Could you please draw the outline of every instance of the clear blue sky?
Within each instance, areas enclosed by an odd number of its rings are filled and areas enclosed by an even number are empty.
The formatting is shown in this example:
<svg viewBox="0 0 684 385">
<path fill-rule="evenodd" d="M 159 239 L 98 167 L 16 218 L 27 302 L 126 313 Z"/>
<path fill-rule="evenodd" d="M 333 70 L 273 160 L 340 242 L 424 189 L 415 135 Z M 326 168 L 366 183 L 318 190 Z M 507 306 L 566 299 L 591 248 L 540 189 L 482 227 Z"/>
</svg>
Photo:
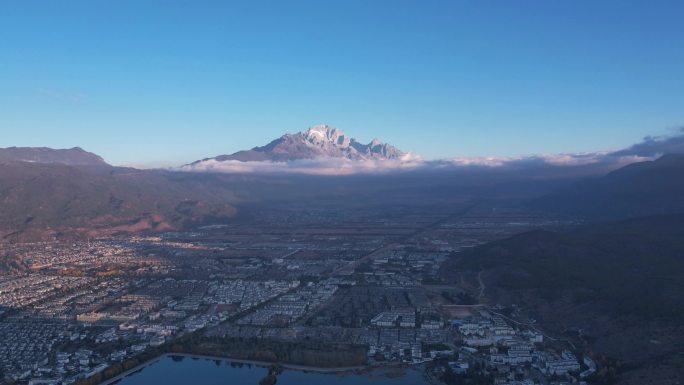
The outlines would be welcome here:
<svg viewBox="0 0 684 385">
<path fill-rule="evenodd" d="M 684 124 L 684 2 L 680 1 L 396 1 L 175 1 L 45 1 L 17 0 L 0 3 L 0 146 L 82 147 L 100 154 L 112 164 L 170 165 L 262 145 L 285 132 L 295 132 L 319 123 L 328 123 L 366 142 L 377 137 L 428 158 L 483 155 L 500 156 L 598 150 L 626 146 L 646 135 L 666 134 Z"/>
</svg>

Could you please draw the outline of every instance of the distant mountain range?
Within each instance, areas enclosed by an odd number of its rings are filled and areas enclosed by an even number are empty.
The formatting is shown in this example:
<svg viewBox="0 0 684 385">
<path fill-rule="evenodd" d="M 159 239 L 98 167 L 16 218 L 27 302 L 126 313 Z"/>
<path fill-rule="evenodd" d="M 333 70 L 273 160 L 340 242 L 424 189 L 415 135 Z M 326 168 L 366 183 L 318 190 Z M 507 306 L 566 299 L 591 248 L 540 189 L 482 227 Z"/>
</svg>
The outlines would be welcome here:
<svg viewBox="0 0 684 385">
<path fill-rule="evenodd" d="M 204 162 L 211 161 L 221 162 L 226 161 L 240 161 L 244 162 L 259 161 L 285 162 L 303 159 L 312 159 L 321 157 L 338 158 L 357 161 L 362 160 L 380 160 L 399 159 L 406 154 L 393 146 L 376 139 L 367 144 L 363 144 L 354 138 L 348 136 L 340 130 L 326 125 L 318 125 L 294 134 L 286 134 L 264 146 L 256 147 L 250 150 L 241 151 L 228 155 L 222 155 L 212 158 L 208 158 L 194 162 L 190 165 L 198 165 Z"/>
<path fill-rule="evenodd" d="M 654 161 L 633 163 L 600 177 L 588 178 L 535 200 L 531 203 L 531 207 L 544 211 L 593 219 L 617 219 L 657 214 L 665 214 L 684 211 L 684 154 L 667 154 Z"/>
<path fill-rule="evenodd" d="M 434 162 L 428 167 L 405 168 L 412 163 L 408 154 L 376 139 L 365 145 L 330 126 L 322 125 L 294 134 L 286 134 L 265 146 L 195 162 L 178 170 L 142 170 L 110 166 L 99 156 L 77 147 L 69 149 L 27 148 L 11 147 L 0 150 L 0 238 L 9 234 L 25 233 L 33 229 L 49 229 L 53 233 L 65 230 L 81 232 L 179 229 L 208 220 L 234 217 L 239 203 L 272 202 L 286 200 L 330 199 L 338 204 L 367 202 L 402 204 L 436 201 L 491 199 L 524 202 L 533 210 L 592 220 L 618 219 L 657 214 L 684 213 L 684 154 L 668 154 L 654 161 L 637 162 L 608 173 L 611 163 L 555 165 L 539 159 L 525 159 L 513 165 L 493 166 L 472 165 L 456 166 L 447 162 Z M 374 172 L 349 173 L 346 178 L 318 178 L 300 170 L 324 168 L 324 175 L 334 175 L 339 169 L 358 165 Z M 187 171 L 213 171 L 212 164 L 228 163 L 230 167 L 256 164 L 271 172 L 261 172 L 263 168 L 235 172 L 222 168 L 214 172 L 182 172 Z M 626 156 L 643 156 L 642 145 L 610 154 L 616 159 Z M 651 147 L 674 143 L 674 140 L 644 142 Z M 386 169 L 405 172 L 376 173 Z"/>
<path fill-rule="evenodd" d="M 325 125 L 318 125 L 301 132 L 286 134 L 265 145 L 229 154 L 206 158 L 181 166 L 177 170 L 188 171 L 237 174 L 235 173 L 272 175 L 283 174 L 336 175 L 401 173 L 412 172 L 436 172 L 473 170 L 480 174 L 488 173 L 492 175 L 500 171 L 510 174 L 517 171 L 521 175 L 555 178 L 561 177 L 601 175 L 631 163 L 655 159 L 664 154 L 675 153 L 684 153 L 684 131 L 673 136 L 647 137 L 632 146 L 617 150 L 577 153 L 544 154 L 504 157 L 461 157 L 427 160 L 414 154 L 405 152 L 390 144 L 375 139 L 368 143 L 363 143 L 336 128 Z"/>
<path fill-rule="evenodd" d="M 54 149 L 43 147 L 10 147 L 8 148 L 0 148 L 0 159 L 13 160 L 27 162 L 53 164 L 57 163 L 74 166 L 108 166 L 108 164 L 98 155 L 86 151 L 79 147 L 75 147 L 70 149 Z"/>
<path fill-rule="evenodd" d="M 41 148 L 37 149 L 10 149 L 0 150 L 0 235 L 0 241 L 7 240 L 42 239 L 49 237 L 72 234 L 88 234 L 92 236 L 116 232 L 159 231 L 181 229 L 190 224 L 213 218 L 228 218 L 235 215 L 236 209 L 230 202 L 235 200 L 233 193 L 222 183 L 213 183 L 210 177 L 198 178 L 194 176 L 158 170 L 140 170 L 108 166 L 100 157 L 80 149 L 56 150 Z"/>
</svg>

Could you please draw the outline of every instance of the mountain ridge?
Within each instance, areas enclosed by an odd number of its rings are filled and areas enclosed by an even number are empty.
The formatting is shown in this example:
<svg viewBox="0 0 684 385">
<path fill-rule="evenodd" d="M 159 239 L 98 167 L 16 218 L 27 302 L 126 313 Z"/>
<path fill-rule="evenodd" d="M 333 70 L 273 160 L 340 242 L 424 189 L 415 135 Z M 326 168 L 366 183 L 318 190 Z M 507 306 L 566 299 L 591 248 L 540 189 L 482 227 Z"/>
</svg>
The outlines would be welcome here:
<svg viewBox="0 0 684 385">
<path fill-rule="evenodd" d="M 10 160 L 0 162 L 0 231 L 0 241 L 42 239 L 58 236 L 88 234 L 92 236 L 120 232 L 164 231 L 181 229 L 190 224 L 213 218 L 230 218 L 236 214 L 236 209 L 230 202 L 236 201 L 230 189 L 216 185 L 206 186 L 205 182 L 158 170 L 141 170 L 113 167 L 102 167 L 74 166 L 61 163 L 44 163 Z"/>
<path fill-rule="evenodd" d="M 629 164 L 598 178 L 586 179 L 564 189 L 549 194 L 537 199 L 530 204 L 532 208 L 565 215 L 577 215 L 591 219 L 606 220 L 619 219 L 649 215 L 684 212 L 684 174 L 684 154 L 666 154 L 655 160 Z"/>
<path fill-rule="evenodd" d="M 63 164 L 71 166 L 110 166 L 99 155 L 86 151 L 80 147 L 75 147 L 67 149 L 56 149 L 45 147 L 8 147 L 6 148 L 0 148 L 0 159 L 32 163 L 55 164 Z"/>
</svg>

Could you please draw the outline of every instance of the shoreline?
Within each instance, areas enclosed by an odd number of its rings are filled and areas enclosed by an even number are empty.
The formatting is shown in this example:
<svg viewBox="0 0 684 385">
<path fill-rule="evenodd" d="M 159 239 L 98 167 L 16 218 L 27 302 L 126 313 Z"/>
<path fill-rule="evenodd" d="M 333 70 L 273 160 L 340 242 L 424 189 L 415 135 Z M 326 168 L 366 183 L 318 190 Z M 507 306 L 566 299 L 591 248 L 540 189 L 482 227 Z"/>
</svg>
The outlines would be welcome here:
<svg viewBox="0 0 684 385">
<path fill-rule="evenodd" d="M 132 375 L 139 371 L 140 371 L 157 362 L 162 359 L 165 355 L 161 355 L 143 363 L 133 368 L 123 372 L 110 379 L 104 380 L 97 385 L 110 385 L 115 383 L 130 375 Z"/>
<path fill-rule="evenodd" d="M 388 365 L 374 366 L 368 365 L 345 367 L 336 367 L 328 368 L 291 364 L 241 359 L 185 353 L 164 353 L 137 366 L 119 374 L 112 378 L 99 383 L 99 385 L 111 385 L 152 365 L 164 358 L 169 357 L 177 356 L 195 359 L 216 360 L 236 363 L 247 364 L 267 368 L 273 365 L 280 365 L 283 369 L 304 372 L 311 372 L 324 374 L 347 373 L 353 373 L 371 369 L 380 369 L 386 367 L 398 366 L 396 365 Z"/>
<path fill-rule="evenodd" d="M 166 353 L 158 358 L 174 356 L 178 356 L 199 359 L 216 360 L 230 362 L 245 364 L 249 364 L 268 368 L 269 366 L 277 365 L 285 369 L 307 372 L 328 373 L 354 372 L 376 367 L 367 365 L 344 367 L 333 367 L 329 368 L 292 364 L 262 361 L 213 356 L 197 354 L 183 353 Z"/>
</svg>

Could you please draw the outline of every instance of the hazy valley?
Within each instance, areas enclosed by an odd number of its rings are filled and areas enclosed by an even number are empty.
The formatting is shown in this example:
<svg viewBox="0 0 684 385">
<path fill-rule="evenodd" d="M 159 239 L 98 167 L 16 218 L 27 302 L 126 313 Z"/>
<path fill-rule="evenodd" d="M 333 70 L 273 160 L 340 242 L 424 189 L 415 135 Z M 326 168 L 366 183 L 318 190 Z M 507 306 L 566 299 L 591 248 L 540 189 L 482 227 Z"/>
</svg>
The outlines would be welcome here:
<svg viewBox="0 0 684 385">
<path fill-rule="evenodd" d="M 180 168 L 143 170 L 110 166 L 100 157 L 77 148 L 66 150 L 15 148 L 0 150 L 0 192 L 3 274 L 2 280 L 3 333 L 48 333 L 45 347 L 33 347 L 32 360 L 47 358 L 50 373 L 84 384 L 111 378 L 159 354 L 188 353 L 316 367 L 423 365 L 428 376 L 449 383 L 473 383 L 507 376 L 505 370 L 519 365 L 516 376 L 551 382 L 557 378 L 589 379 L 595 383 L 639 383 L 647 378 L 664 384 L 680 374 L 684 333 L 679 321 L 684 313 L 683 259 L 684 187 L 677 176 L 684 175 L 684 155 L 668 154 L 623 166 L 605 161 L 574 165 L 539 163 L 491 166 L 453 164 L 435 168 L 436 160 L 407 170 L 382 169 L 381 162 L 396 162 L 407 155 L 387 144 L 362 146 L 335 129 L 319 125 L 303 133 L 287 135 L 266 146 L 233 155 L 206 159 Z M 209 162 L 281 164 L 315 159 L 306 169 L 341 160 L 362 171 L 339 175 L 293 172 L 236 172 L 196 166 Z M 7 350 L 3 360 L 5 377 L 21 382 L 20 358 Z M 86 355 L 90 364 L 77 366 L 68 363 Z M 356 163 L 372 162 L 373 170 Z"/>
</svg>

